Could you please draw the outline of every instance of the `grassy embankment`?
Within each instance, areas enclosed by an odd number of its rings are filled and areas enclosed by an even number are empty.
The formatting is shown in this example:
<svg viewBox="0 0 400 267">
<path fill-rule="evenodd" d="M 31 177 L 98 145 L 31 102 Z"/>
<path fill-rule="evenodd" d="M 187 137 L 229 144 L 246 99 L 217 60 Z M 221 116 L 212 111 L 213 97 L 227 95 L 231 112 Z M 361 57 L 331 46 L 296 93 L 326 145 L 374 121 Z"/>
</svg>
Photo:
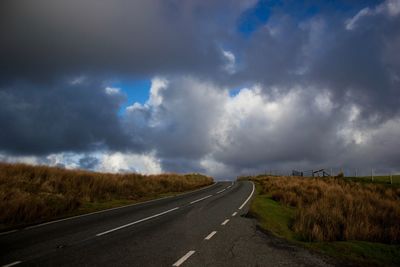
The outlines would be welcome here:
<svg viewBox="0 0 400 267">
<path fill-rule="evenodd" d="M 124 205 L 144 201 L 195 189 L 212 184 L 213 179 L 199 174 L 188 174 L 184 175 L 172 174 L 151 175 L 129 174 L 118 174 L 100 173 L 77 170 L 67 170 L 59 168 L 40 166 L 33 166 L 21 164 L 10 164 L 0 163 L 0 230 L 5 230 L 69 216 L 81 214 Z"/>
<path fill-rule="evenodd" d="M 393 185 L 398 184 L 400 184 L 400 175 L 392 175 L 392 177 L 388 176 L 374 176 L 372 179 L 371 176 L 367 176 L 349 177 L 344 177 L 344 179 L 352 181 L 361 182 L 371 183 L 386 184 L 390 184 L 392 183 Z"/>
<path fill-rule="evenodd" d="M 262 228 L 278 236 L 311 249 L 323 252 L 332 256 L 361 265 L 370 266 L 378 265 L 385 266 L 400 266 L 400 187 L 387 185 L 353 182 L 338 178 L 314 178 L 292 177 L 259 176 L 255 177 L 242 177 L 256 182 L 257 194 L 251 205 L 250 213 L 258 219 Z"/>
</svg>

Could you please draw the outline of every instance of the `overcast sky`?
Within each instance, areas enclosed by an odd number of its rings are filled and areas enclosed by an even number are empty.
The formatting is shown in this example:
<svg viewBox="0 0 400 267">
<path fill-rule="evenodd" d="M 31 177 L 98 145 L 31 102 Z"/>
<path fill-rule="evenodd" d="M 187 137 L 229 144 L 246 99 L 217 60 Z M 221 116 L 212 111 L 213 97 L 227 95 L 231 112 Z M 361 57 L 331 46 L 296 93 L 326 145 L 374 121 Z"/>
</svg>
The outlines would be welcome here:
<svg viewBox="0 0 400 267">
<path fill-rule="evenodd" d="M 274 170 L 286 171 L 325 168 L 367 171 L 373 168 L 378 172 L 400 171 L 400 0 L 368 1 L 226 0 L 213 1 L 195 0 L 67 0 L 1 0 L 0 9 L 0 161 L 23 162 L 111 172 L 134 171 L 146 173 L 173 172 L 202 172 L 222 179 Z"/>
</svg>

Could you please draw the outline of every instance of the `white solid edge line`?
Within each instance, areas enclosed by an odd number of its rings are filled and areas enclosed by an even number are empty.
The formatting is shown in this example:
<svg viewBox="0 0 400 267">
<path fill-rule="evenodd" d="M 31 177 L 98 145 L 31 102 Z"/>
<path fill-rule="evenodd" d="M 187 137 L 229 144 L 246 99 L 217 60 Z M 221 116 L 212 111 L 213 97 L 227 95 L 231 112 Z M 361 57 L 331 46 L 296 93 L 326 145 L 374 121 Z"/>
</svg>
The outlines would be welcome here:
<svg viewBox="0 0 400 267">
<path fill-rule="evenodd" d="M 252 184 L 253 186 L 252 191 L 249 196 L 239 208 L 240 211 L 247 203 L 251 198 L 255 190 L 255 187 L 253 181 Z"/>
<path fill-rule="evenodd" d="M 187 253 L 176 262 L 171 266 L 179 266 L 183 263 L 191 256 L 196 252 L 193 250 L 192 250 Z"/>
<path fill-rule="evenodd" d="M 218 232 L 216 231 L 212 231 L 206 238 L 205 236 L 205 240 L 209 240 Z"/>
<path fill-rule="evenodd" d="M 15 232 L 19 230 L 11 230 L 9 231 L 0 233 L 0 236 L 3 235 L 9 234 Z"/>
<path fill-rule="evenodd" d="M 206 189 L 216 185 L 218 182 L 213 183 L 213 184 L 206 187 L 191 191 L 180 194 L 174 196 L 170 196 L 154 199 L 148 201 L 135 203 L 118 207 L 93 212 L 85 214 L 78 215 L 61 219 L 47 222 L 31 226 L 25 227 L 24 230 L 32 229 L 51 224 L 64 221 L 78 218 L 92 215 L 109 211 L 125 208 L 138 205 L 145 204 L 162 200 L 174 197 L 182 196 L 188 194 Z M 3 233 L 0 234 L 7 234 L 13 232 L 11 231 Z"/>
<path fill-rule="evenodd" d="M 208 198 L 212 196 L 213 195 L 209 195 L 204 197 L 190 202 L 190 204 L 194 204 L 195 203 L 203 200 Z"/>
<path fill-rule="evenodd" d="M 227 189 L 225 188 L 221 190 L 217 192 L 216 193 L 218 194 L 223 192 Z"/>
<path fill-rule="evenodd" d="M 9 264 L 4 265 L 1 267 L 9 267 L 14 266 L 18 264 L 22 263 L 22 261 L 17 261 L 13 262 Z"/>
<path fill-rule="evenodd" d="M 227 219 L 221 224 L 223 226 L 227 224 L 227 223 L 231 220 Z"/>
<path fill-rule="evenodd" d="M 232 215 L 233 217 L 237 215 L 237 212 L 234 212 Z"/>
<path fill-rule="evenodd" d="M 96 236 L 100 236 L 119 230 L 128 227 L 132 225 L 137 224 L 141 222 L 149 220 L 159 216 L 161 216 L 165 214 L 173 211 L 179 209 L 179 207 L 175 207 L 175 208 L 159 213 L 142 219 L 126 224 L 109 230 L 101 233 L 96 234 Z"/>
</svg>

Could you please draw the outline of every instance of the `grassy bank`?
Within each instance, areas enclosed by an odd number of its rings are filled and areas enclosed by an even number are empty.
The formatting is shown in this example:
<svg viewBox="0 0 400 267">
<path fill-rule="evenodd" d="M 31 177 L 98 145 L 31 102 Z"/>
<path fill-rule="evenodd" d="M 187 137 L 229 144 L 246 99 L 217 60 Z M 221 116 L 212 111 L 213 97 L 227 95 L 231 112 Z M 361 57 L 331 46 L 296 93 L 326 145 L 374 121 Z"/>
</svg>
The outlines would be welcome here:
<svg viewBox="0 0 400 267">
<path fill-rule="evenodd" d="M 198 174 L 189 174 L 185 175 L 171 174 L 151 175 L 98 173 L 79 170 L 69 170 L 58 168 L 42 166 L 33 166 L 21 164 L 10 164 L 0 163 L 0 231 L 50 220 L 99 210 L 147 200 L 196 189 L 211 184 L 214 179 Z"/>
<path fill-rule="evenodd" d="M 349 182 L 342 179 L 326 178 L 314 178 L 258 176 L 246 178 L 256 182 L 258 193 L 252 202 L 250 213 L 258 219 L 262 228 L 276 235 L 311 249 L 321 251 L 346 261 L 350 261 L 367 266 L 379 265 L 384 266 L 400 266 L 400 188 L 385 185 Z"/>
<path fill-rule="evenodd" d="M 377 183 L 386 184 L 400 185 L 400 175 L 392 175 L 392 177 L 388 176 L 374 176 L 373 178 L 370 176 L 361 176 L 355 177 L 347 176 L 342 179 L 345 179 L 357 182 Z"/>
</svg>

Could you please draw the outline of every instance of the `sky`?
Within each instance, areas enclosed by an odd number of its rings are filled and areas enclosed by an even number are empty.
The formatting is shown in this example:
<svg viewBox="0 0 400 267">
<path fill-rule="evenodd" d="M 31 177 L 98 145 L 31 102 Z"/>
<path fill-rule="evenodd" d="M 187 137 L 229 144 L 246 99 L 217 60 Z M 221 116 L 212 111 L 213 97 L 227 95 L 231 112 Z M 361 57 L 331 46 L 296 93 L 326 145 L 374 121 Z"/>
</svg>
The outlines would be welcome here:
<svg viewBox="0 0 400 267">
<path fill-rule="evenodd" d="M 108 172 L 133 172 L 150 173 L 173 172 L 199 172 L 222 179 L 277 170 L 288 173 L 292 170 L 329 169 L 369 173 L 372 167 L 376 173 L 400 172 L 400 0 L 367 1 L 269 0 L 139 0 L 135 1 L 61 0 L 2 0 L 0 8 L 0 161 L 29 163 Z"/>
</svg>

